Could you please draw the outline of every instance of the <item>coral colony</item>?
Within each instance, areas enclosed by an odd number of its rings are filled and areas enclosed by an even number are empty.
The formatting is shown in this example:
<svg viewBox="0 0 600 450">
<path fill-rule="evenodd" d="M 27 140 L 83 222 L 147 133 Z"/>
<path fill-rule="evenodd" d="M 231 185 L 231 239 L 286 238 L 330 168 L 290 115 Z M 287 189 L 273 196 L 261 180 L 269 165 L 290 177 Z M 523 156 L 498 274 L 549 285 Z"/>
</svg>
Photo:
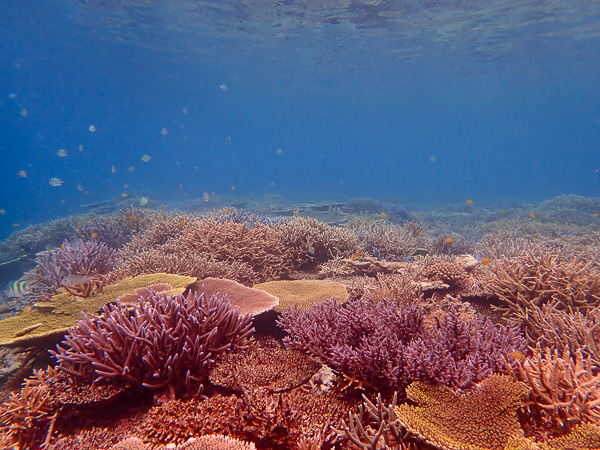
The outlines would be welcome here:
<svg viewBox="0 0 600 450">
<path fill-rule="evenodd" d="M 21 278 L 12 280 L 0 310 L 0 341 L 3 362 L 0 397 L 0 448 L 21 450 L 242 449 L 442 449 L 447 450 L 600 449 L 600 236 L 596 219 L 578 214 L 569 226 L 563 220 L 573 202 L 582 210 L 597 211 L 594 199 L 562 197 L 542 203 L 534 210 L 516 207 L 501 213 L 481 207 L 418 211 L 367 199 L 315 208 L 256 205 L 256 210 L 227 208 L 202 213 L 157 211 L 131 204 L 116 214 L 74 216 L 19 230 L 0 245 L 0 259 L 4 265 L 32 263 Z"/>
</svg>

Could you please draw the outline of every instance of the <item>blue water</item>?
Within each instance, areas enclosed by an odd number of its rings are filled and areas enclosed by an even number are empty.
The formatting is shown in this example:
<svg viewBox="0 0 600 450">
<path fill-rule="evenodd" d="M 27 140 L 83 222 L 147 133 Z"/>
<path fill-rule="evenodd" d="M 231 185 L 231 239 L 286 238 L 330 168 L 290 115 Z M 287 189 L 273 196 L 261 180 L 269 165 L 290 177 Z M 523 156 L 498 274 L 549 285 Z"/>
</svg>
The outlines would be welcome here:
<svg viewBox="0 0 600 450">
<path fill-rule="evenodd" d="M 0 237 L 31 223 L 80 212 L 80 205 L 127 195 L 145 195 L 166 204 L 201 197 L 203 191 L 239 198 L 275 193 L 296 200 L 346 199 L 354 196 L 385 198 L 423 206 L 473 200 L 478 204 L 514 199 L 531 202 L 563 194 L 598 196 L 600 185 L 600 27 L 600 2 L 579 0 L 529 1 L 385 1 L 381 0 L 291 1 L 200 1 L 22 0 L 0 2 L 0 210 Z M 48 184 L 53 176 L 65 181 L 60 187 Z M 68 151 L 67 157 L 56 156 L 60 147 Z M 146 163 L 139 160 L 145 153 L 153 158 Z M 21 169 L 27 172 L 26 178 L 16 176 Z"/>
</svg>

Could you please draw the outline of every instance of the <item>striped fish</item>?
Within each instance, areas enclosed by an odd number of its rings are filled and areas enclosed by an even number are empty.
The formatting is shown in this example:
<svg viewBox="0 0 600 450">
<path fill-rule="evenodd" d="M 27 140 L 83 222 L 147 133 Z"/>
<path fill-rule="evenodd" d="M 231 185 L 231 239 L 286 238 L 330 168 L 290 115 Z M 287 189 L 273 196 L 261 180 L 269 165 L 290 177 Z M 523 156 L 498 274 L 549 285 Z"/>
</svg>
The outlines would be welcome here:
<svg viewBox="0 0 600 450">
<path fill-rule="evenodd" d="M 54 177 L 50 179 L 49 182 L 50 185 L 55 187 L 60 186 L 65 182 L 59 178 Z"/>
</svg>

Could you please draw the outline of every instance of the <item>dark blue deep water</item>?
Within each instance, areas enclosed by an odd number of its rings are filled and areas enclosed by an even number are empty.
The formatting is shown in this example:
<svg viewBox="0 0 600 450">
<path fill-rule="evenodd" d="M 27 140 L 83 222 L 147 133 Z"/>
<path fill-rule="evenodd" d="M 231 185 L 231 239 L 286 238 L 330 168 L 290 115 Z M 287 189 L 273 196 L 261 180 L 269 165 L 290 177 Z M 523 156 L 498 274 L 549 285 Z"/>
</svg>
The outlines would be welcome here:
<svg viewBox="0 0 600 450">
<path fill-rule="evenodd" d="M 535 201 L 563 194 L 598 197 L 600 180 L 600 3 L 594 0 L 476 0 L 470 1 L 362 0 L 248 1 L 138 0 L 21 0 L 0 2 L 0 210 L 0 237 L 29 224 L 81 212 L 80 205 L 131 195 L 143 195 L 167 205 L 201 197 L 203 192 L 240 199 L 276 193 L 293 200 L 334 200 L 362 196 L 427 206 L 474 200 L 477 205 L 510 200 Z M 49 184 L 52 177 L 64 181 L 59 187 Z"/>
</svg>

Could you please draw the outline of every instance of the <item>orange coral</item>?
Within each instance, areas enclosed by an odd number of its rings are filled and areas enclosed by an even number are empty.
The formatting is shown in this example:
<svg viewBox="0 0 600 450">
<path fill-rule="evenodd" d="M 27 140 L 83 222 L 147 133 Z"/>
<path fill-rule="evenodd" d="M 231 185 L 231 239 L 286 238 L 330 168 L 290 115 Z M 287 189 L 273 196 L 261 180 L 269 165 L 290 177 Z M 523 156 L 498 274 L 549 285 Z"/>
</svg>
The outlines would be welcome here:
<svg viewBox="0 0 600 450">
<path fill-rule="evenodd" d="M 494 374 L 483 381 L 469 392 L 461 395 L 446 387 L 438 387 L 419 382 L 413 382 L 406 390 L 407 397 L 421 406 L 414 406 L 403 404 L 395 407 L 395 411 L 401 424 L 413 433 L 432 445 L 445 450 L 503 450 L 510 438 L 523 435 L 515 412 L 521 405 L 521 397 L 530 390 L 524 384 L 513 380 L 509 376 Z"/>
</svg>

